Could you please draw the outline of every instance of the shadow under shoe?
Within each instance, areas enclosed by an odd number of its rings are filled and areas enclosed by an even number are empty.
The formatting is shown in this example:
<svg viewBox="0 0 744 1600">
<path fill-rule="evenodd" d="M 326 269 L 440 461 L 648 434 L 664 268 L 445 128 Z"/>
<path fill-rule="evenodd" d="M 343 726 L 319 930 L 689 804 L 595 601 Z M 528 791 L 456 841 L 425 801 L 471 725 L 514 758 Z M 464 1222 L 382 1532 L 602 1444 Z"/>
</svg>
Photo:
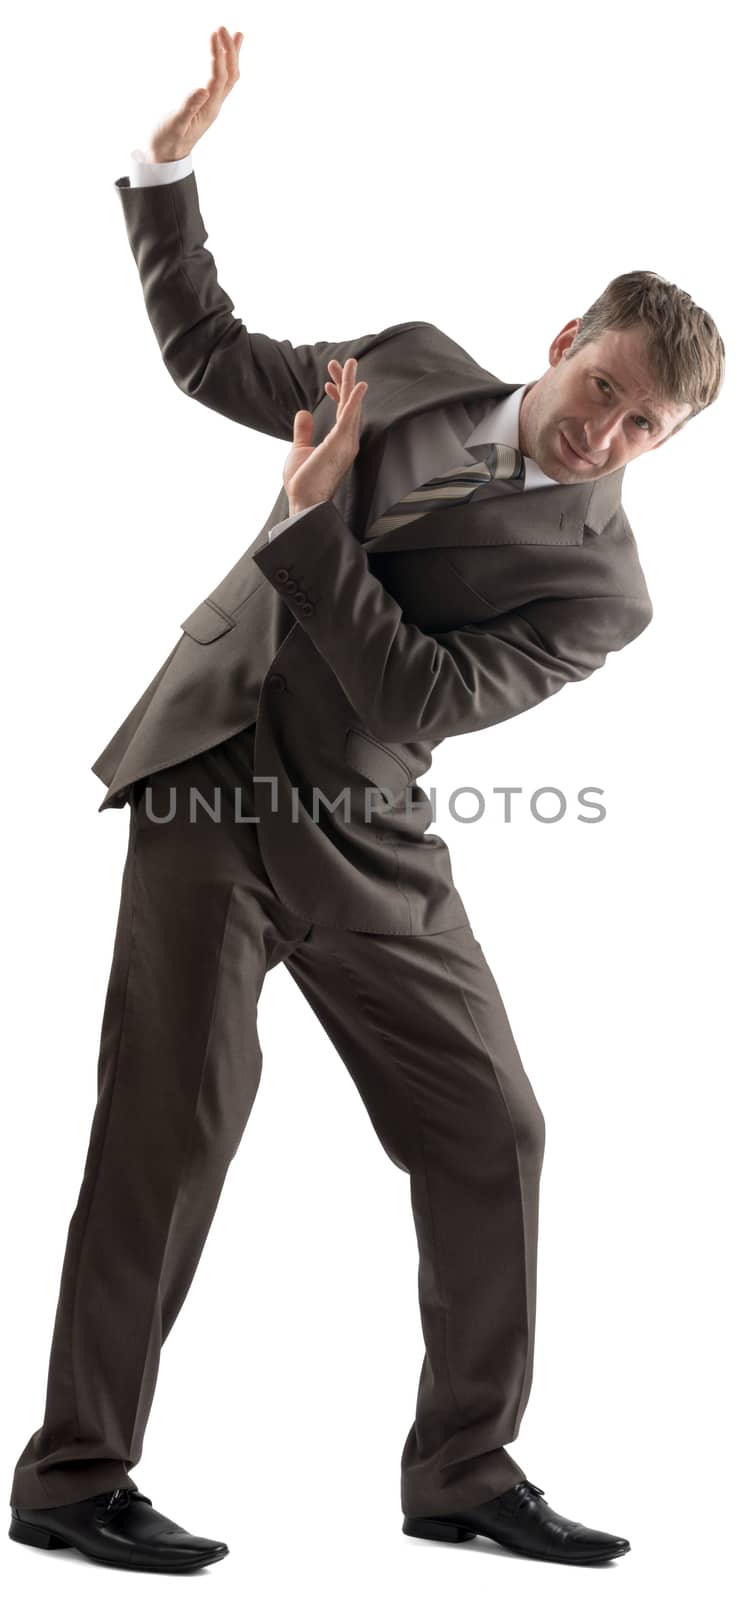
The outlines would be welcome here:
<svg viewBox="0 0 744 1600">
<path fill-rule="evenodd" d="M 72 1548 L 93 1560 L 134 1570 L 151 1571 L 186 1571 L 217 1561 L 229 1553 L 227 1544 L 195 1536 L 154 1509 L 150 1498 L 135 1489 L 119 1488 L 67 1505 L 49 1508 L 20 1509 L 12 1505 L 9 1537 L 18 1542 L 44 1549 Z"/>
</svg>

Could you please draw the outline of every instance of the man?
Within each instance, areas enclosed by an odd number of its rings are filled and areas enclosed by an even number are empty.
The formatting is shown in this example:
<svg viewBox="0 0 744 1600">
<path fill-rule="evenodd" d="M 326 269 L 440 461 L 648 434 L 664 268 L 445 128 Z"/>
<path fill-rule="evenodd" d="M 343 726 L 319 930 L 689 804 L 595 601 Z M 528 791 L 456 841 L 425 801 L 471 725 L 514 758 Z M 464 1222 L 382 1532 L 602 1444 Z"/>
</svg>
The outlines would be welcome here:
<svg viewBox="0 0 744 1600">
<path fill-rule="evenodd" d="M 649 625 L 653 609 L 619 491 L 626 464 L 667 441 L 719 394 L 725 350 L 711 318 L 676 286 L 650 273 L 626 273 L 551 342 L 547 372 L 526 386 L 503 384 L 432 324 L 409 321 L 360 338 L 299 347 L 246 331 L 218 282 L 200 214 L 190 153 L 238 79 L 242 35 L 212 34 L 212 79 L 157 130 L 150 155 L 117 185 L 147 308 L 167 369 L 182 390 L 241 424 L 291 441 L 281 495 L 253 545 L 182 625 L 182 636 L 93 767 L 108 787 L 101 807 L 130 805 L 129 849 L 101 1036 L 97 1101 L 79 1202 L 70 1224 L 50 1359 L 46 1416 L 17 1461 L 11 1493 L 11 1537 L 144 1570 L 188 1569 L 221 1558 L 227 1545 L 192 1535 L 157 1512 L 128 1474 L 140 1457 L 162 1347 L 187 1293 L 261 1077 L 255 1010 L 266 971 L 283 960 L 349 1068 L 387 1155 L 410 1177 L 425 1348 L 415 1419 L 402 1448 L 401 1483 L 405 1533 L 456 1543 L 482 1534 L 526 1556 L 572 1563 L 609 1560 L 629 1550 L 629 1542 L 558 1514 L 505 1448 L 517 1435 L 533 1377 L 538 1201 L 545 1126 L 492 976 L 453 882 L 445 842 L 426 831 L 433 812 L 417 782 L 442 738 L 495 725 L 590 674 Z"/>
</svg>

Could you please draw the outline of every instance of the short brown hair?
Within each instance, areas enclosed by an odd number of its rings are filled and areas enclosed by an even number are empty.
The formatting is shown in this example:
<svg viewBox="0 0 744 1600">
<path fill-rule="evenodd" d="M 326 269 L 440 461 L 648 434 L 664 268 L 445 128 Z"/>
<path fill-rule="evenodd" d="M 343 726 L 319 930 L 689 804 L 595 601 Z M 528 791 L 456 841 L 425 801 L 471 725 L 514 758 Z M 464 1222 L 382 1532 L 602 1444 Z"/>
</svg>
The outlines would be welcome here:
<svg viewBox="0 0 744 1600">
<path fill-rule="evenodd" d="M 676 405 L 689 404 L 692 409 L 685 422 L 706 408 L 717 398 L 723 382 L 725 366 L 725 348 L 712 317 L 677 285 L 651 271 L 635 271 L 623 274 L 613 279 L 580 319 L 580 324 L 567 356 L 571 355 L 607 330 L 641 325 L 647 334 L 649 366 L 661 400 Z"/>
</svg>

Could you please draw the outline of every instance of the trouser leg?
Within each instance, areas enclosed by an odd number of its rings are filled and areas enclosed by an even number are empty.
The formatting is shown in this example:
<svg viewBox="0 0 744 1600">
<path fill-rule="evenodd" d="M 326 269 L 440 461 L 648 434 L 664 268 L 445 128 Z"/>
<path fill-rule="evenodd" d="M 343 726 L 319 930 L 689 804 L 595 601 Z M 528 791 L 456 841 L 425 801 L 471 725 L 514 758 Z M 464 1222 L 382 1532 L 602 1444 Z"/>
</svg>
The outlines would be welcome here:
<svg viewBox="0 0 744 1600">
<path fill-rule="evenodd" d="M 262 1061 L 255 1010 L 265 974 L 310 928 L 277 904 L 258 857 L 255 823 L 231 822 L 223 791 L 230 781 L 245 784 L 242 814 L 253 815 L 248 746 L 237 739 L 151 778 L 151 804 L 141 791 L 133 808 L 114 950 L 101 1030 L 97 1099 L 78 1202 L 69 1226 L 51 1349 L 44 1422 L 30 1438 L 15 1468 L 10 1502 L 24 1508 L 66 1504 L 117 1486 L 137 1487 L 129 1473 L 139 1459 L 164 1342 L 180 1310 L 196 1269 L 226 1176 L 258 1090 Z M 211 802 L 215 783 L 223 786 L 222 817 L 218 824 L 200 807 L 190 821 L 189 794 L 196 786 Z"/>
<path fill-rule="evenodd" d="M 539 1184 L 544 1148 L 545 1121 L 520 1059 L 498 988 L 470 925 L 427 936 L 372 935 L 316 928 L 284 961 L 350 1071 L 386 1153 L 410 1178 L 410 1193 L 419 1252 L 418 1291 L 425 1348 L 415 1415 L 401 1457 L 401 1499 L 406 1514 L 433 1514 L 483 1503 L 527 1476 L 504 1446 L 516 1438 L 530 1389 L 533 1367 Z"/>
</svg>

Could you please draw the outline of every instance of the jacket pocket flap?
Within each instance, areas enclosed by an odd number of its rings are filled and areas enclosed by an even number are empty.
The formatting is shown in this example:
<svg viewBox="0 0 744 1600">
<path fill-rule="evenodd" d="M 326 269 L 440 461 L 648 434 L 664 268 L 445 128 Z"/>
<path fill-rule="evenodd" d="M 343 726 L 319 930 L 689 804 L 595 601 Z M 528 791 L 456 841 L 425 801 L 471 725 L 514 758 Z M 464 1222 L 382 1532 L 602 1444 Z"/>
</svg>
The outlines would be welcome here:
<svg viewBox="0 0 744 1600">
<path fill-rule="evenodd" d="M 393 795 L 401 792 L 411 780 L 412 776 L 408 767 L 389 748 L 360 730 L 349 728 L 346 735 L 345 752 L 347 763 L 377 787 L 391 791 Z"/>
<path fill-rule="evenodd" d="M 181 629 L 198 642 L 204 644 L 211 642 L 235 626 L 235 620 L 226 613 L 222 612 L 211 600 L 204 600 L 180 625 Z"/>
</svg>

